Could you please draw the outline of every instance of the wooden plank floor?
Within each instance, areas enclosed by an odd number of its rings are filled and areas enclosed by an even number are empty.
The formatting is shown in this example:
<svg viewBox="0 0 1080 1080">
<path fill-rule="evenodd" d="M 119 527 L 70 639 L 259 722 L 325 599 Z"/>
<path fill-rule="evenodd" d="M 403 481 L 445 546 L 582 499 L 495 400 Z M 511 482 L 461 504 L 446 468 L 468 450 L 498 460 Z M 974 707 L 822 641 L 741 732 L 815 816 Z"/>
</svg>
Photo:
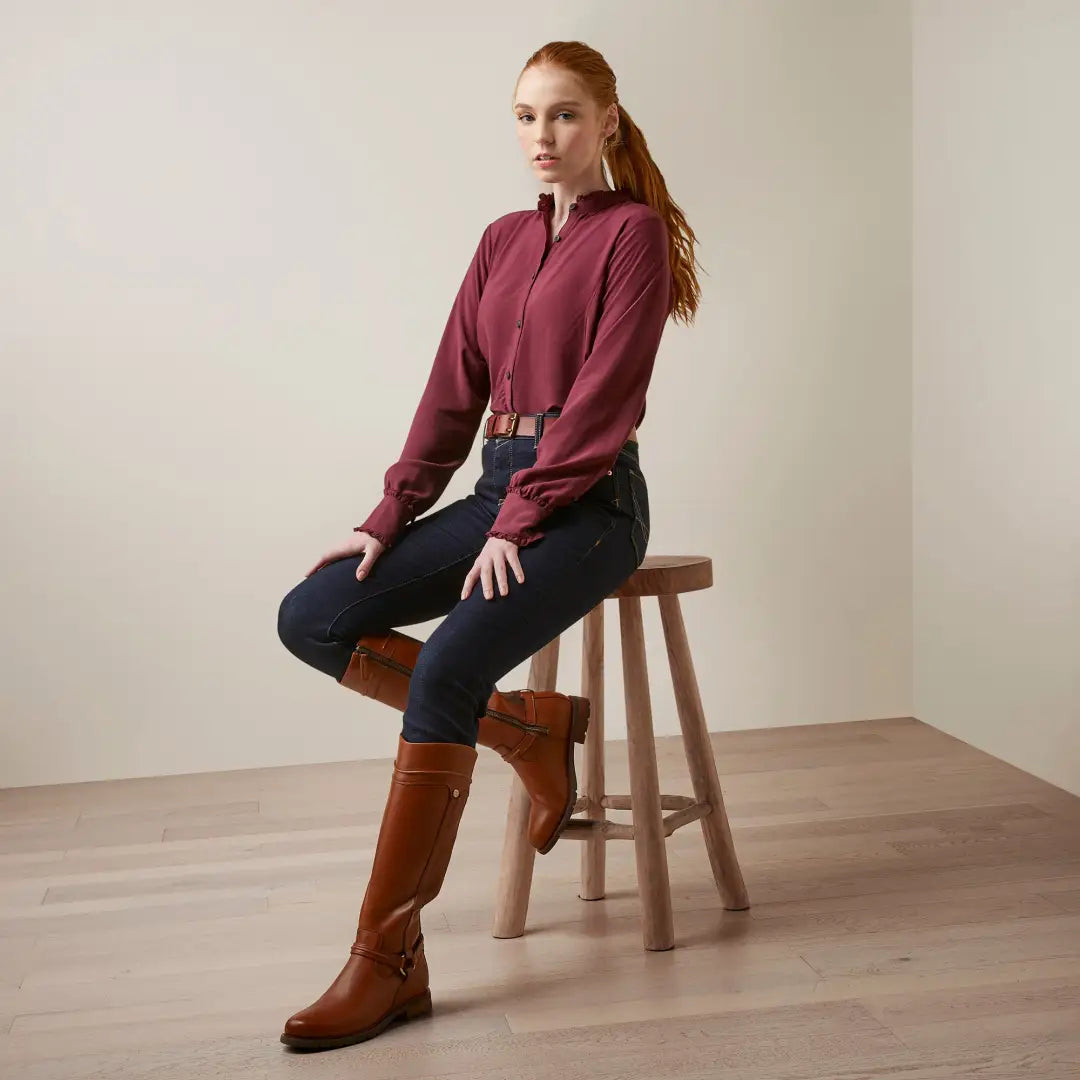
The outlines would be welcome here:
<svg viewBox="0 0 1080 1080">
<path fill-rule="evenodd" d="M 320 1077 L 604 1080 L 629 1077 L 806 1080 L 901 1077 L 905 1080 L 1076 1080 L 1080 1075 L 1080 799 L 910 718 L 713 734 L 713 742 L 752 907 L 747 913 L 724 912 L 712 883 L 699 827 L 687 826 L 668 840 L 677 948 L 664 954 L 643 951 L 631 842 L 608 843 L 608 897 L 592 903 L 577 899 L 579 845 L 567 840 L 537 861 L 527 933 L 517 940 L 489 936 L 510 769 L 484 749 L 443 893 L 426 911 L 425 927 L 435 1012 L 363 1044 L 318 1054 L 298 1055 L 277 1042 L 285 1018 L 317 997 L 345 963 L 366 881 L 390 775 L 388 760 L 0 790 L 0 1076 L 20 1080 Z M 658 739 L 662 792 L 689 794 L 679 740 Z M 609 744 L 609 790 L 626 794 L 626 744 Z"/>
</svg>

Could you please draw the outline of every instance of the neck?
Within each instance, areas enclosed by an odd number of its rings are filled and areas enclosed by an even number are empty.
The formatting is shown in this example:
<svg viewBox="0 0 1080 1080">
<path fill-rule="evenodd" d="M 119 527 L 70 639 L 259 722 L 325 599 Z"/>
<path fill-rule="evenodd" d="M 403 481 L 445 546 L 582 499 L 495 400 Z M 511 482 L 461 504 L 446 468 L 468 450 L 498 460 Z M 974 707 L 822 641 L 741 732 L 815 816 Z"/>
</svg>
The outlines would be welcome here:
<svg viewBox="0 0 1080 1080">
<path fill-rule="evenodd" d="M 576 197 L 599 190 L 611 190 L 606 183 L 602 177 L 580 178 L 574 181 L 555 184 L 552 192 L 554 196 L 554 222 L 564 222 L 569 214 L 571 204 L 575 202 Z"/>
</svg>

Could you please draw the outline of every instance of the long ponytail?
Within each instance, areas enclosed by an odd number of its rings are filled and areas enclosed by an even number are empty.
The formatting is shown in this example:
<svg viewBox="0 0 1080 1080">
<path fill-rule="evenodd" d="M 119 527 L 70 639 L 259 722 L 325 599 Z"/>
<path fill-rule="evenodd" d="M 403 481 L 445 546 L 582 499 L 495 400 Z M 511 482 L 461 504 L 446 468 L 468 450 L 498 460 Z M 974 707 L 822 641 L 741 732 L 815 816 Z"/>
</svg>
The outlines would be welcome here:
<svg viewBox="0 0 1080 1080">
<path fill-rule="evenodd" d="M 567 70 L 579 79 L 602 110 L 614 103 L 618 106 L 619 128 L 605 143 L 603 157 L 614 188 L 628 190 L 635 200 L 647 204 L 657 211 L 667 224 L 669 239 L 669 256 L 673 281 L 671 317 L 688 325 L 692 322 L 699 306 L 701 293 L 695 269 L 698 264 L 695 254 L 696 237 L 679 206 L 672 200 L 662 173 L 649 151 L 644 134 L 618 100 L 614 73 L 600 53 L 579 41 L 557 41 L 546 44 L 530 57 L 522 72 L 534 66 L 555 66 Z"/>
</svg>

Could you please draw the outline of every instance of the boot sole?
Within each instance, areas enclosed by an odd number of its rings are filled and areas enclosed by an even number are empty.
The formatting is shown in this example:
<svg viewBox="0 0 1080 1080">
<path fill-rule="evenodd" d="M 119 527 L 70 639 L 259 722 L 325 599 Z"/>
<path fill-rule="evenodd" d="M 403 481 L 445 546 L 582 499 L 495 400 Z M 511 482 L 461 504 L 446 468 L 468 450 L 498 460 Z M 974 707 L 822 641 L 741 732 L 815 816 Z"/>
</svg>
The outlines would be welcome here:
<svg viewBox="0 0 1080 1080">
<path fill-rule="evenodd" d="M 573 814 L 578 795 L 574 747 L 578 743 L 584 743 L 588 727 L 591 708 L 589 699 L 571 695 L 572 711 L 570 737 L 567 741 L 567 772 L 570 794 L 561 819 L 552 834 L 543 846 L 537 849 L 539 854 L 546 854 L 554 847 Z"/>
<path fill-rule="evenodd" d="M 282 1033 L 280 1037 L 281 1042 L 294 1048 L 313 1050 L 338 1048 L 368 1040 L 380 1034 L 393 1023 L 399 1020 L 403 1021 L 429 1015 L 433 1011 L 430 990 L 408 1001 L 382 1018 L 379 1022 L 361 1031 L 342 1036 L 326 1037 L 313 1037 L 295 1036 Z"/>
</svg>

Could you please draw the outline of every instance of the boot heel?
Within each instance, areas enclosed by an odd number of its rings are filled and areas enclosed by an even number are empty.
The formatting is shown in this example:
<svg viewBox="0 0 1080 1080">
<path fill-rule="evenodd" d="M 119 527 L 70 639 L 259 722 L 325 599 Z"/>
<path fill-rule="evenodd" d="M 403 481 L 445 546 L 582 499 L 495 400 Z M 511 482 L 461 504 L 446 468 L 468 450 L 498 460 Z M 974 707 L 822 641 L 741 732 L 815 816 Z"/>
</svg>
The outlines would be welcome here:
<svg viewBox="0 0 1080 1080">
<path fill-rule="evenodd" d="M 404 1015 L 406 1019 L 412 1019 L 432 1014 L 432 1002 L 430 988 L 422 994 L 406 1003 Z"/>
<path fill-rule="evenodd" d="M 570 700 L 572 704 L 571 735 L 574 743 L 584 743 L 589 723 L 590 709 L 590 702 L 588 698 L 570 695 Z"/>
</svg>

